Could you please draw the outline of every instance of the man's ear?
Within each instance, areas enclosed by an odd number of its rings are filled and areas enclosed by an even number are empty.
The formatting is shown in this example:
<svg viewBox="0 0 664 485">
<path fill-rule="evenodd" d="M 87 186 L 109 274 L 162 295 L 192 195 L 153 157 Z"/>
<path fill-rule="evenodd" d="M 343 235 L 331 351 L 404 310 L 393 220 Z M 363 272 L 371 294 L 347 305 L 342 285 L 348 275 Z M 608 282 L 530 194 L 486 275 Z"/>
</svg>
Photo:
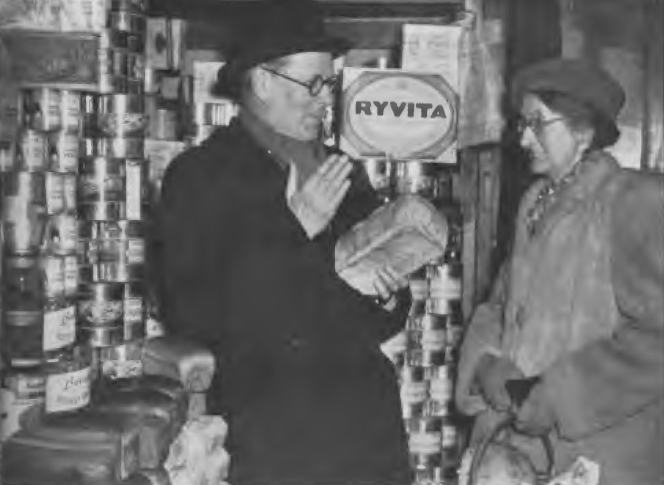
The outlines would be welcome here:
<svg viewBox="0 0 664 485">
<path fill-rule="evenodd" d="M 251 81 L 253 90 L 255 94 L 259 99 L 264 100 L 269 94 L 272 88 L 272 77 L 269 72 L 259 67 L 257 67 L 251 70 L 250 77 Z"/>
</svg>

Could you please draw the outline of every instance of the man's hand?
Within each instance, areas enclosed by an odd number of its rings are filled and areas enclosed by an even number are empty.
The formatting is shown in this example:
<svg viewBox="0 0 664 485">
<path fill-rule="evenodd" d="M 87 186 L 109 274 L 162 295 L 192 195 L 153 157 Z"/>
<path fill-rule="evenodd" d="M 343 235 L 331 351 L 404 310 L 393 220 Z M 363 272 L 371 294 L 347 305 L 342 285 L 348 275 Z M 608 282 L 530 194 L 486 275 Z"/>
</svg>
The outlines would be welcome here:
<svg viewBox="0 0 664 485">
<path fill-rule="evenodd" d="M 295 165 L 291 163 L 287 191 L 288 205 L 300 222 L 309 237 L 313 238 L 324 230 L 336 213 L 350 186 L 349 176 L 353 167 L 347 155 L 331 154 L 298 191 L 297 169 Z"/>
<path fill-rule="evenodd" d="M 400 290 L 408 286 L 408 280 L 404 277 L 399 277 L 393 269 L 389 267 L 385 267 L 376 271 L 376 277 L 373 283 L 379 301 L 386 309 L 390 310 L 394 308 L 396 304 L 396 293 Z"/>
</svg>

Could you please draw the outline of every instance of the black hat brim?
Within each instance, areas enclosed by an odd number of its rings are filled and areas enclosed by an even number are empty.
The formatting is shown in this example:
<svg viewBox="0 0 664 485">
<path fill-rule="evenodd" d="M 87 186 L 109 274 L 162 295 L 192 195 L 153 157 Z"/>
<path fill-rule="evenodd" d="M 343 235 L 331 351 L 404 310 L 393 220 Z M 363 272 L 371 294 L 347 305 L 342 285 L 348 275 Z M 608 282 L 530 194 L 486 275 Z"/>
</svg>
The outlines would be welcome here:
<svg viewBox="0 0 664 485">
<path fill-rule="evenodd" d="M 345 39 L 329 36 L 321 36 L 314 38 L 306 37 L 288 39 L 288 42 L 278 42 L 256 46 L 250 46 L 238 55 L 230 58 L 220 69 L 217 76 L 217 81 L 213 89 L 214 94 L 235 99 L 239 97 L 243 75 L 250 69 L 260 64 L 299 53 L 312 52 L 330 53 L 335 58 L 345 54 L 351 47 L 350 43 Z"/>
</svg>

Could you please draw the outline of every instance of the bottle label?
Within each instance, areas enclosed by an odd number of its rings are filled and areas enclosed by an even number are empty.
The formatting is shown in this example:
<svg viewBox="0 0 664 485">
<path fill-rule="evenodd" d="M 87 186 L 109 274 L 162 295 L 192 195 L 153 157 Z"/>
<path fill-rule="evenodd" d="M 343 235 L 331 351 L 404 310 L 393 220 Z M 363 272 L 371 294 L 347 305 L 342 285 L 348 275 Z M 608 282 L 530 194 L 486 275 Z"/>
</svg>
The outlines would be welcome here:
<svg viewBox="0 0 664 485">
<path fill-rule="evenodd" d="M 44 351 L 53 351 L 64 347 L 74 342 L 75 338 L 75 326 L 71 327 L 71 321 L 65 321 L 65 313 L 64 309 L 57 309 L 51 311 L 45 312 L 44 317 L 43 346 Z"/>
<path fill-rule="evenodd" d="M 74 410 L 84 407 L 90 402 L 90 368 L 87 367 L 80 370 L 58 374 L 52 374 L 47 377 L 46 384 L 46 397 L 45 401 L 47 413 L 53 413 Z"/>
<path fill-rule="evenodd" d="M 45 276 L 45 294 L 49 297 L 57 297 L 62 295 L 64 291 L 64 283 L 65 279 L 64 274 L 64 262 L 63 258 L 53 255 L 43 257 L 44 270 Z"/>
</svg>

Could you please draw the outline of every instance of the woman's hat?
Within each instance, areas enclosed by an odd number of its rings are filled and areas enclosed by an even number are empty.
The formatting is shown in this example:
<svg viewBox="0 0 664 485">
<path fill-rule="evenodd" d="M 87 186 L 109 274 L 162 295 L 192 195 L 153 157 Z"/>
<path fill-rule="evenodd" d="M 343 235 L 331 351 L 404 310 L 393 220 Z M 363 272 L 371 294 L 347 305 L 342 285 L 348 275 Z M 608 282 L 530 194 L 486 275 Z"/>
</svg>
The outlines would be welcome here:
<svg viewBox="0 0 664 485">
<path fill-rule="evenodd" d="M 267 3 L 244 29 L 244 33 L 231 51 L 227 53 L 227 60 L 218 73 L 215 89 L 216 94 L 237 99 L 240 95 L 242 76 L 249 69 L 259 64 L 290 55 L 305 52 L 329 52 L 335 57 L 343 54 L 351 47 L 346 40 L 330 36 L 325 31 L 321 7 L 313 0 L 273 0 Z"/>
<path fill-rule="evenodd" d="M 519 109 L 526 93 L 549 92 L 556 92 L 566 95 L 591 109 L 597 118 L 596 135 L 597 140 L 601 146 L 607 146 L 613 144 L 619 136 L 619 131 L 615 122 L 617 117 L 625 102 L 625 92 L 618 82 L 611 77 L 607 72 L 598 66 L 584 60 L 557 58 L 543 61 L 527 67 L 517 73 L 512 83 L 512 101 L 515 107 Z"/>
</svg>

